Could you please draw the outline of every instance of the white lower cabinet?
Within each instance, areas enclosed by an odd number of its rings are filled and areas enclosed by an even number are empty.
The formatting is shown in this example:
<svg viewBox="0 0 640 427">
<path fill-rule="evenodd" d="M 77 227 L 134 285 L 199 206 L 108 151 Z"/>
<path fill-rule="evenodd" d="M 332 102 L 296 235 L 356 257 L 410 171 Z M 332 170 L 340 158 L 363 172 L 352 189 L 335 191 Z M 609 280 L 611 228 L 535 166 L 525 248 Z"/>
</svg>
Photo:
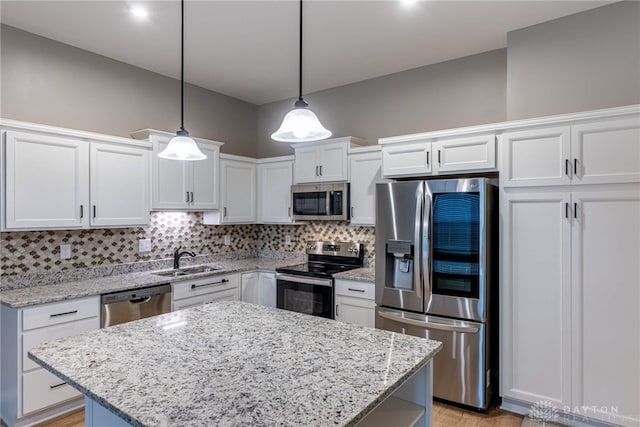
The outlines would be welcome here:
<svg viewBox="0 0 640 427">
<path fill-rule="evenodd" d="M 520 406 L 521 412 L 541 402 L 549 402 L 558 408 L 561 417 L 588 417 L 594 420 L 635 427 L 640 423 L 640 338 L 638 331 L 640 292 L 640 190 L 634 187 L 625 191 L 522 192 L 505 194 L 501 211 L 504 223 L 502 248 L 501 321 L 501 392 L 504 407 Z"/>
<path fill-rule="evenodd" d="M 362 325 L 363 326 L 374 327 L 375 313 L 375 284 L 372 282 L 365 282 L 339 279 L 335 279 L 335 320 L 341 321 L 347 323 Z"/>
<path fill-rule="evenodd" d="M 172 310 L 175 311 L 212 302 L 225 300 L 236 301 L 240 300 L 241 290 L 241 282 L 239 273 L 234 274 L 218 275 L 197 279 L 180 282 L 172 283 Z"/>
<path fill-rule="evenodd" d="M 277 294 L 275 273 L 267 272 L 251 272 L 242 274 L 242 301 L 266 306 L 271 307 L 276 307 Z"/>
<path fill-rule="evenodd" d="M 100 328 L 100 296 L 92 297 L 40 305 L 21 309 L 14 309 L 4 305 L 0 306 L 2 321 L 2 355 L 0 363 L 1 369 L 1 419 L 10 426 L 36 423 L 58 415 L 67 410 L 80 407 L 82 403 L 81 394 L 63 381 L 40 367 L 28 358 L 28 351 L 33 347 L 50 340 L 66 337 Z"/>
</svg>

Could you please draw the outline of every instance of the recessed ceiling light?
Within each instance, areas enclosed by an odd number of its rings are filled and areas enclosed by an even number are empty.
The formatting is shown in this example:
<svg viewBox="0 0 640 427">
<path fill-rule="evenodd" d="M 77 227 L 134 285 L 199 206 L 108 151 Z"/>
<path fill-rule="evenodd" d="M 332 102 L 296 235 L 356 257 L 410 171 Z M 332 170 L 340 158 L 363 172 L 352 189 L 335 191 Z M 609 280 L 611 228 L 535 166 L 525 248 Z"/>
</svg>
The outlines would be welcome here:
<svg viewBox="0 0 640 427">
<path fill-rule="evenodd" d="M 130 10 L 130 13 L 136 18 L 140 20 L 145 20 L 148 16 L 148 11 L 143 7 L 138 5 L 136 6 L 132 6 Z"/>
</svg>

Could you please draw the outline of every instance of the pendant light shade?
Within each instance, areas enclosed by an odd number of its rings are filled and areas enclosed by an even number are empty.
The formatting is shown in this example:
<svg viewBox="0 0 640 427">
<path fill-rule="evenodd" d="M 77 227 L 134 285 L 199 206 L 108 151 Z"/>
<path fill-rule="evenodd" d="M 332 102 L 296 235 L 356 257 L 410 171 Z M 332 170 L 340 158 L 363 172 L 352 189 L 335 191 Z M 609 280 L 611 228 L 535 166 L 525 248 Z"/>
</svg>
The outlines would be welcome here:
<svg viewBox="0 0 640 427">
<path fill-rule="evenodd" d="M 159 157 L 172 160 L 187 160 L 191 161 L 198 160 L 203 160 L 207 158 L 199 149 L 196 142 L 190 137 L 188 131 L 184 129 L 184 0 L 181 3 L 181 125 L 180 130 L 176 131 L 176 136 L 172 138 L 166 148 L 158 154 Z"/>
<path fill-rule="evenodd" d="M 299 96 L 294 105 L 294 109 L 287 113 L 279 129 L 271 135 L 272 140 L 283 142 L 300 142 L 315 141 L 325 139 L 333 135 L 330 131 L 323 127 L 316 115 L 309 109 L 307 104 L 302 97 L 302 55 L 303 51 L 302 44 L 303 29 L 302 20 L 302 0 L 300 0 L 300 21 L 299 54 Z"/>
</svg>

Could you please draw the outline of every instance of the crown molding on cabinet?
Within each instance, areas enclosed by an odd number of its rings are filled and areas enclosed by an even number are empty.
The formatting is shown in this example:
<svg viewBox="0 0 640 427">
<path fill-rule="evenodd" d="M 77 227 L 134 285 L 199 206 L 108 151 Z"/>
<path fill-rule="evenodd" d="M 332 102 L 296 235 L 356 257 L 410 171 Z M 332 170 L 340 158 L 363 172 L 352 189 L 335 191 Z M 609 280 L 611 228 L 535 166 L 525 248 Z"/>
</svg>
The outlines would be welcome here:
<svg viewBox="0 0 640 427">
<path fill-rule="evenodd" d="M 53 126 L 0 118 L 0 127 L 6 130 L 15 130 L 35 132 L 47 134 L 55 136 L 71 137 L 86 140 L 114 143 L 120 143 L 149 148 L 151 147 L 151 143 L 147 141 L 141 141 L 129 138 L 78 130 Z"/>
<path fill-rule="evenodd" d="M 137 140 L 143 140 L 150 141 L 149 137 L 153 135 L 154 136 L 166 137 L 170 139 L 176 136 L 175 132 L 171 132 L 147 128 L 130 133 L 131 137 Z M 224 142 L 202 138 L 191 136 L 196 142 L 201 142 L 208 143 L 214 145 L 220 146 L 224 145 Z"/>
<path fill-rule="evenodd" d="M 640 113 L 640 104 L 596 110 L 535 118 L 495 123 L 436 131 L 381 138 L 377 142 L 382 145 L 397 143 L 402 143 L 432 140 L 449 137 L 458 137 L 464 135 L 478 134 L 482 133 L 497 132 L 518 128 L 523 128 L 583 120 L 598 119 L 621 116 Z"/>
</svg>

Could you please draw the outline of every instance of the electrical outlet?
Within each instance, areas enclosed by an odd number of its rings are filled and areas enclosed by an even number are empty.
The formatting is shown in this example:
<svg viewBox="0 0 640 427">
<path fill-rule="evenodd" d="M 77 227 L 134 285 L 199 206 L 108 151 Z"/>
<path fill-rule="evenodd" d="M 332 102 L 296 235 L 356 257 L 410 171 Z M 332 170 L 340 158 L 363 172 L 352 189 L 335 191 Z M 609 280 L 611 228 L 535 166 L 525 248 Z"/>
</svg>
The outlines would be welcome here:
<svg viewBox="0 0 640 427">
<path fill-rule="evenodd" d="M 139 245 L 138 250 L 140 252 L 150 252 L 151 250 L 151 240 L 149 239 L 139 239 L 138 241 Z"/>
<path fill-rule="evenodd" d="M 230 235 L 224 235 L 224 245 L 229 246 L 231 244 Z"/>
<path fill-rule="evenodd" d="M 69 244 L 61 244 L 59 250 L 60 248 L 60 258 L 63 259 L 70 259 L 71 257 L 71 245 Z"/>
<path fill-rule="evenodd" d="M 292 243 L 291 239 L 291 235 L 289 234 L 285 234 L 285 245 L 291 245 Z"/>
</svg>

